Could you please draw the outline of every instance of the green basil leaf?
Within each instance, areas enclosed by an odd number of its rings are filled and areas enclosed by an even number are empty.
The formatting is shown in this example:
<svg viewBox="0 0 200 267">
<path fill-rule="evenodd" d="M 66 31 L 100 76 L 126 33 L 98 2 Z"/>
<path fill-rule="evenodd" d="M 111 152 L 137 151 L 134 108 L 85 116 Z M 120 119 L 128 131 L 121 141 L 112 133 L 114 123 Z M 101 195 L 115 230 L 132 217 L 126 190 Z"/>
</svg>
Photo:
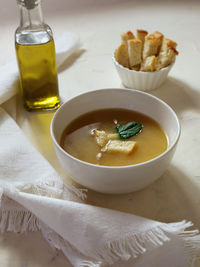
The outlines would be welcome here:
<svg viewBox="0 0 200 267">
<path fill-rule="evenodd" d="M 121 139 L 126 139 L 131 137 L 139 133 L 142 129 L 142 124 L 138 122 L 132 121 L 134 122 L 130 122 L 124 125 L 120 124 L 118 124 L 115 128 L 119 135 Z"/>
</svg>

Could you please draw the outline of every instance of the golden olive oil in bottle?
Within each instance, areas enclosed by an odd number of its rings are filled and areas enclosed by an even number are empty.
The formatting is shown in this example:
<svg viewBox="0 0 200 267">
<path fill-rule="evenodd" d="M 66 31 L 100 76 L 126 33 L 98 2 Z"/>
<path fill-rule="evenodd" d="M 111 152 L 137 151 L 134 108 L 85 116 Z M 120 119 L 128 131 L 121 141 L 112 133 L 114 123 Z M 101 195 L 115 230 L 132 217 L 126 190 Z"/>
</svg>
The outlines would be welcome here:
<svg viewBox="0 0 200 267">
<path fill-rule="evenodd" d="M 15 47 L 19 70 L 21 89 L 25 108 L 29 111 L 44 110 L 52 110 L 58 108 L 60 105 L 56 61 L 55 48 L 52 31 L 48 25 L 43 23 L 40 0 L 17 0 L 20 11 L 20 25 L 17 29 L 15 35 Z"/>
</svg>

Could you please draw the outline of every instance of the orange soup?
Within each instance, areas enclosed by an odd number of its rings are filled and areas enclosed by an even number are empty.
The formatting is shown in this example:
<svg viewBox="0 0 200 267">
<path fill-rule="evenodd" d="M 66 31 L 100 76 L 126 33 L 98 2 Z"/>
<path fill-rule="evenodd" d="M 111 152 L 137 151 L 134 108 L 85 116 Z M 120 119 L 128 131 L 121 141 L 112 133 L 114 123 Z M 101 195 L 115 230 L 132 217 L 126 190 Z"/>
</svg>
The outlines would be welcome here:
<svg viewBox="0 0 200 267">
<path fill-rule="evenodd" d="M 123 109 L 104 109 L 102 110 L 98 110 L 87 113 L 79 117 L 73 121 L 67 126 L 62 135 L 60 145 L 64 150 L 73 156 L 81 160 L 94 164 L 109 166 L 123 166 L 135 164 L 150 160 L 156 157 L 165 151 L 168 145 L 168 140 L 166 135 L 161 126 L 156 121 L 145 115 L 137 112 Z"/>
</svg>

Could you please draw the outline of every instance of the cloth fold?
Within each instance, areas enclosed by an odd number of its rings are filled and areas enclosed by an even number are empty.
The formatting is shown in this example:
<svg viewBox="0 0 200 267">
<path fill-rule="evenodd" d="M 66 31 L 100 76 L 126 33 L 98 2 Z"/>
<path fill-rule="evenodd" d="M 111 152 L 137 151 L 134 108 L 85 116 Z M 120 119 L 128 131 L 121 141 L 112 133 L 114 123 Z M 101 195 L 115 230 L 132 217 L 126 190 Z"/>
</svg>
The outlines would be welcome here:
<svg viewBox="0 0 200 267">
<path fill-rule="evenodd" d="M 0 108 L 0 198 L 0 232 L 10 231 L 24 233 L 28 231 L 41 231 L 44 237 L 52 248 L 61 249 L 74 267 L 83 266 L 93 267 L 112 266 L 135 266 L 139 267 L 170 266 L 188 266 L 198 259 L 200 252 L 200 237 L 197 230 L 185 230 L 193 224 L 185 221 L 166 224 L 130 214 L 85 204 L 86 191 L 65 184 L 46 159 L 42 157 L 36 149 L 31 145 L 15 122 L 4 110 Z M 15 64 L 12 62 L 0 69 L 0 104 L 16 93 L 15 85 L 17 77 Z M 56 46 L 60 52 L 60 64 L 79 47 L 79 40 L 76 35 L 66 32 L 61 39 L 60 44 Z M 63 49 L 65 43 L 69 44 Z"/>
</svg>

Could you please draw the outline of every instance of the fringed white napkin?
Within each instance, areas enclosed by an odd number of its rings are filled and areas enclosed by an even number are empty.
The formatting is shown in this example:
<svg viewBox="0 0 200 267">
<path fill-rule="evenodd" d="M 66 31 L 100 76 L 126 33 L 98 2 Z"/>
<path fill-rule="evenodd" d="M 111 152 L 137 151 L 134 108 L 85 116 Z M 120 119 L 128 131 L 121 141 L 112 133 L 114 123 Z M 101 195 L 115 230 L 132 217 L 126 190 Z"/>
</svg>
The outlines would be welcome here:
<svg viewBox="0 0 200 267">
<path fill-rule="evenodd" d="M 50 165 L 26 139 L 22 132 L 13 119 L 7 115 L 5 111 L 0 108 L 0 194 L 1 198 L 0 217 L 0 231 L 26 232 L 40 230 L 45 238 L 53 248 L 61 249 L 75 267 L 82 266 L 94 267 L 107 266 L 123 267 L 127 266 L 148 267 L 188 266 L 200 256 L 200 237 L 197 231 L 185 231 L 192 223 L 183 221 L 176 223 L 162 223 L 125 213 L 84 204 L 85 192 L 66 185 Z M 0 104 L 16 93 L 13 85 L 17 78 L 12 62 L 13 69 L 7 66 L 0 69 Z M 76 42 L 65 51 L 62 51 L 62 60 L 78 47 L 77 37 Z M 68 45 L 73 38 L 68 36 Z"/>
</svg>

